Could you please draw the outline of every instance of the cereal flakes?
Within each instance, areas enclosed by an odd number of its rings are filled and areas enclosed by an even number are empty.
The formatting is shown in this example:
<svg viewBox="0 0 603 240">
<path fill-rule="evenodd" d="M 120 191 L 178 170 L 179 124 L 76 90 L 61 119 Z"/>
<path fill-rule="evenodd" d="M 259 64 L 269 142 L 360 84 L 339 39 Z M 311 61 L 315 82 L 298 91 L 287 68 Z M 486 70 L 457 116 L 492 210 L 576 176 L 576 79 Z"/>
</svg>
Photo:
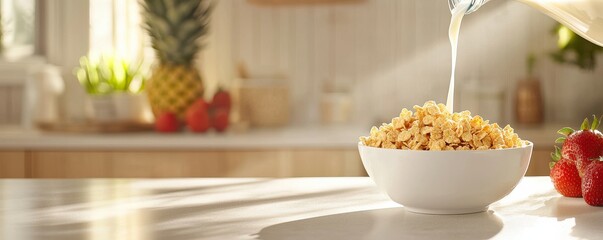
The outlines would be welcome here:
<svg viewBox="0 0 603 240">
<path fill-rule="evenodd" d="M 369 137 L 359 137 L 364 145 L 379 148 L 425 150 L 479 150 L 521 147 L 525 144 L 508 124 L 503 129 L 496 123 L 491 124 L 479 116 L 472 117 L 470 111 L 465 111 L 458 113 L 450 113 L 444 104 L 437 104 L 433 101 L 428 101 L 422 106 L 414 105 L 414 113 L 404 107 L 398 117 L 393 118 L 391 123 L 385 123 L 378 128 L 372 126 Z"/>
</svg>

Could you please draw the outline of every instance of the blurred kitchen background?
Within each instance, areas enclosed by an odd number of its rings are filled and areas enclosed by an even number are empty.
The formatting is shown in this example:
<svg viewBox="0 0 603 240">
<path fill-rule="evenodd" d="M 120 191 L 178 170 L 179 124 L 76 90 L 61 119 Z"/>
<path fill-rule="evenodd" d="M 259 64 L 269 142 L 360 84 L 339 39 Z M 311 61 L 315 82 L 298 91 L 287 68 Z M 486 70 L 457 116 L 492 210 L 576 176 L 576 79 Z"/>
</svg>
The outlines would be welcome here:
<svg viewBox="0 0 603 240">
<path fill-rule="evenodd" d="M 110 120 L 126 103 L 101 106 L 90 91 L 86 91 L 74 73 L 85 55 L 91 62 L 103 56 L 123 58 L 125 62 L 143 63 L 139 74 L 146 78 L 155 66 L 155 57 L 148 35 L 142 27 L 141 7 L 138 0 L 1 0 L 3 57 L 0 61 L 0 177 L 62 178 L 83 177 L 183 177 L 258 176 L 275 177 L 298 176 L 356 176 L 365 174 L 356 149 L 358 136 L 367 134 L 371 126 L 389 121 L 403 109 L 430 100 L 445 103 L 451 68 L 450 44 L 448 40 L 449 8 L 446 0 L 227 0 L 213 1 L 214 8 L 209 21 L 209 32 L 203 39 L 204 46 L 195 63 L 205 86 L 204 97 L 208 102 L 219 88 L 228 92 L 234 99 L 226 132 L 193 133 L 185 128 L 177 133 L 166 134 L 154 132 L 152 115 L 144 102 L 125 109 L 126 114 L 137 112 L 140 122 Z M 536 148 L 528 175 L 548 175 L 548 154 L 556 137 L 556 130 L 562 126 L 578 127 L 583 118 L 603 114 L 603 66 L 600 50 L 578 40 L 549 17 L 516 1 L 492 1 L 464 19 L 459 42 L 455 109 L 467 109 L 501 125 L 511 124 L 522 138 L 535 142 Z"/>
</svg>

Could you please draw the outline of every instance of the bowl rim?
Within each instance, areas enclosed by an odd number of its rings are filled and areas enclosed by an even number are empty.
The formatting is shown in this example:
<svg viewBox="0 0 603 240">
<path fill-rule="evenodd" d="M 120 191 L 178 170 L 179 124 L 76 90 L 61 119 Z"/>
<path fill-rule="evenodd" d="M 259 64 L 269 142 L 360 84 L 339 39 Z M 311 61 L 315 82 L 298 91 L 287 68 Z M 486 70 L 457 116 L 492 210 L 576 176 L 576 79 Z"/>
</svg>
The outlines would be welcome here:
<svg viewBox="0 0 603 240">
<path fill-rule="evenodd" d="M 496 152 L 505 151 L 511 151 L 520 149 L 533 148 L 533 142 L 527 140 L 523 140 L 526 144 L 525 146 L 519 147 L 508 148 L 498 149 L 474 150 L 443 150 L 439 151 L 423 150 L 401 149 L 380 148 L 376 147 L 367 146 L 361 141 L 358 142 L 358 147 L 377 150 L 380 151 L 403 152 L 409 152 L 422 154 L 433 153 L 440 153 L 444 152 L 449 153 L 465 153 L 469 152 L 476 153 L 491 152 L 498 151 Z"/>
</svg>

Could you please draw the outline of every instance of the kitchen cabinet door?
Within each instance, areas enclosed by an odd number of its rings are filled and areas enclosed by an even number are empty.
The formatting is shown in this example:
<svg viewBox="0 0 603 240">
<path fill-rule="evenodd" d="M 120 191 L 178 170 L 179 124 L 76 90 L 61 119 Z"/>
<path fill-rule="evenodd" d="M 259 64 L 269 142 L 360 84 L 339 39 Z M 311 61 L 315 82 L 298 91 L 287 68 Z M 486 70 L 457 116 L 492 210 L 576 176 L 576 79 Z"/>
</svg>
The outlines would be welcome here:
<svg viewBox="0 0 603 240">
<path fill-rule="evenodd" d="M 27 177 L 27 168 L 26 151 L 5 151 L 0 153 L 0 178 L 23 178 Z"/>
</svg>

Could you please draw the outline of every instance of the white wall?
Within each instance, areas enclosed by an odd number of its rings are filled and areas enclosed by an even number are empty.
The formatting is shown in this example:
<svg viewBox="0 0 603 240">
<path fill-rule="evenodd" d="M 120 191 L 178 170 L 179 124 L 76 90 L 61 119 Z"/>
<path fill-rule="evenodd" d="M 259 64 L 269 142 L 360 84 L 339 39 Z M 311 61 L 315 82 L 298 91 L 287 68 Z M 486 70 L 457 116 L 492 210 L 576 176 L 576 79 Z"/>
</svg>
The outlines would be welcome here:
<svg viewBox="0 0 603 240">
<path fill-rule="evenodd" d="M 212 34 L 208 39 L 209 46 L 204 53 L 202 63 L 205 74 L 214 89 L 217 80 L 228 86 L 234 77 L 234 70 L 237 62 L 244 62 L 253 74 L 280 73 L 288 76 L 293 89 L 294 121 L 301 124 L 318 122 L 318 101 L 323 85 L 330 80 L 349 88 L 355 98 L 356 122 L 382 121 L 398 113 L 402 107 L 410 107 L 431 99 L 444 103 L 449 79 L 451 54 L 447 34 L 450 15 L 446 1 L 398 0 L 368 0 L 358 3 L 326 5 L 289 5 L 263 6 L 253 5 L 244 0 L 219 0 L 212 24 Z M 522 4 L 512 1 L 493 1 L 465 18 L 461 31 L 457 74 L 458 88 L 471 77 L 477 77 L 482 86 L 497 84 L 507 90 L 506 121 L 511 120 L 510 109 L 511 95 L 515 81 L 525 76 L 525 60 L 528 52 L 534 52 L 543 57 L 538 70 L 543 79 L 548 121 L 567 120 L 569 114 L 563 113 L 551 106 L 571 102 L 566 108 L 571 109 L 578 96 L 589 102 L 580 110 L 574 109 L 577 120 L 594 111 L 601 113 L 603 97 L 590 88 L 584 86 L 594 85 L 601 89 L 601 66 L 594 72 L 585 74 L 586 80 L 574 83 L 559 79 L 559 66 L 552 64 L 546 55 L 555 45 L 555 38 L 549 33 L 555 22 L 544 15 Z M 567 84 L 580 86 L 580 92 L 564 96 L 563 91 Z"/>
<path fill-rule="evenodd" d="M 79 58 L 87 54 L 89 47 L 89 34 L 88 30 L 90 25 L 89 18 L 89 1 L 46 0 L 45 7 L 46 35 L 45 46 L 47 63 L 60 67 L 65 83 L 65 95 L 63 99 L 63 103 L 67 119 L 81 121 L 86 118 L 84 114 L 86 94 L 74 75 L 73 71 L 79 64 Z"/>
<path fill-rule="evenodd" d="M 253 74 L 283 74 L 288 76 L 292 88 L 294 124 L 310 124 L 319 122 L 319 100 L 323 86 L 328 83 L 347 87 L 355 99 L 355 122 L 366 124 L 388 120 L 404 107 L 410 107 L 431 99 L 445 103 L 450 71 L 450 48 L 447 36 L 450 14 L 445 0 L 368 0 L 345 4 L 291 5 L 261 6 L 251 4 L 246 0 L 214 0 L 216 4 L 206 48 L 200 62 L 209 86 L 208 95 L 220 84 L 229 87 L 236 76 L 236 64 L 243 61 Z M 548 121 L 577 121 L 591 114 L 603 112 L 603 95 L 597 92 L 603 88 L 603 57 L 595 72 L 583 72 L 551 63 L 546 54 L 555 47 L 555 38 L 549 33 L 555 22 L 546 16 L 520 3 L 509 1 L 492 1 L 475 13 L 466 16 L 461 30 L 457 74 L 457 88 L 461 90 L 463 84 L 475 77 L 481 86 L 500 85 L 507 93 L 504 123 L 511 120 L 511 98 L 515 82 L 525 75 L 525 58 L 530 51 L 542 56 L 537 73 L 542 77 Z M 70 11 L 76 9 L 88 9 L 87 0 L 75 5 L 69 1 L 53 0 L 48 5 L 47 21 L 60 28 L 46 30 L 50 35 L 46 45 L 49 62 L 64 67 L 69 92 L 65 102 L 71 119 L 83 117 L 83 92 L 70 73 L 80 56 L 85 54 L 88 42 L 86 30 L 87 21 L 73 21 L 73 19 L 87 19 L 87 11 Z M 8 96 L 17 96 L 5 89 L 0 95 L 2 102 L 8 102 Z M 78 14 L 49 14 L 66 4 L 70 6 L 61 12 Z M 65 32 L 81 34 L 64 36 Z M 4 113 L 3 118 L 11 118 Z"/>
</svg>

